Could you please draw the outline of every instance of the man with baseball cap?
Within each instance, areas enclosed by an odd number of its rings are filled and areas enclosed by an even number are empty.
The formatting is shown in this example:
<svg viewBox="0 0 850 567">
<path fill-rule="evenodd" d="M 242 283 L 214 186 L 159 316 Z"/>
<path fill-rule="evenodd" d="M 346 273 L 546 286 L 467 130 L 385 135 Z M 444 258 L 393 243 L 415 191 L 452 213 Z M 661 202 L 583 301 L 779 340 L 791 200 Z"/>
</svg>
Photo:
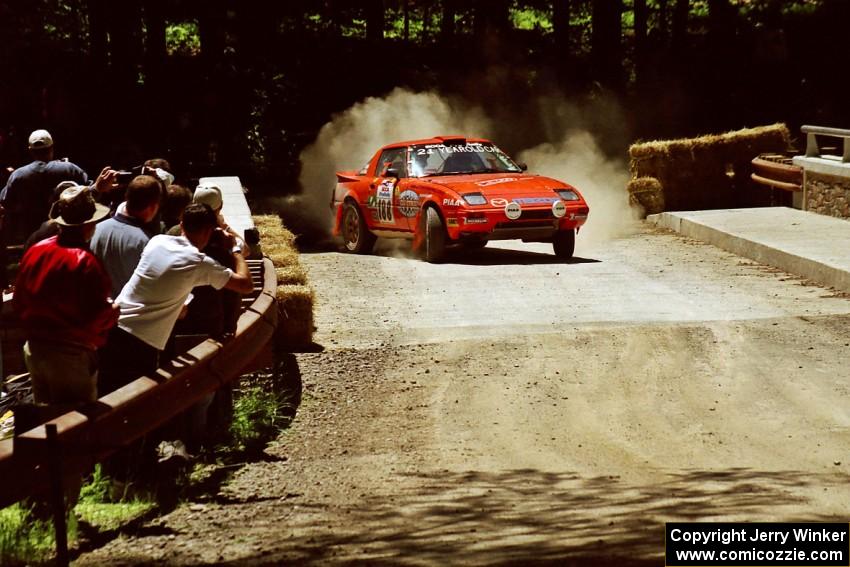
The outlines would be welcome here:
<svg viewBox="0 0 850 567">
<path fill-rule="evenodd" d="M 47 130 L 41 129 L 32 132 L 29 137 L 29 149 L 33 159 L 31 163 L 13 171 L 0 194 L 0 204 L 6 210 L 5 221 L 7 244 L 23 243 L 31 233 L 35 231 L 47 217 L 52 190 L 58 183 L 68 180 L 83 185 L 87 184 L 89 179 L 85 171 L 76 165 L 65 160 L 54 160 L 54 140 Z"/>
<path fill-rule="evenodd" d="M 75 185 L 63 190 L 50 212 L 50 216 L 59 227 L 59 234 L 41 241 L 29 248 L 21 260 L 13 301 L 14 307 L 20 317 L 27 341 L 24 346 L 24 359 L 31 375 L 35 402 L 50 404 L 72 404 L 97 400 L 97 349 L 103 345 L 110 330 L 116 323 L 119 312 L 110 299 L 111 282 L 100 260 L 90 251 L 88 243 L 94 233 L 96 223 L 109 216 L 109 209 L 96 202 L 90 188 Z"/>
</svg>

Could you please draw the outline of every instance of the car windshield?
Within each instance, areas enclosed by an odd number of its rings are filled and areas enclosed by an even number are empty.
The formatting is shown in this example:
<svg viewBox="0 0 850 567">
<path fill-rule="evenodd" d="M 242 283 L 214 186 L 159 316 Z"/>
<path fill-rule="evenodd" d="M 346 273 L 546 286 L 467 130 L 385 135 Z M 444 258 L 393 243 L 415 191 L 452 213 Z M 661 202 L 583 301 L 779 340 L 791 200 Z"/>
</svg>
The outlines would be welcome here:
<svg viewBox="0 0 850 567">
<path fill-rule="evenodd" d="M 468 142 L 463 144 L 431 144 L 415 145 L 410 147 L 409 162 L 410 177 L 420 177 L 457 174 L 484 173 L 518 173 L 522 171 L 520 167 L 494 145 L 487 143 Z"/>
</svg>

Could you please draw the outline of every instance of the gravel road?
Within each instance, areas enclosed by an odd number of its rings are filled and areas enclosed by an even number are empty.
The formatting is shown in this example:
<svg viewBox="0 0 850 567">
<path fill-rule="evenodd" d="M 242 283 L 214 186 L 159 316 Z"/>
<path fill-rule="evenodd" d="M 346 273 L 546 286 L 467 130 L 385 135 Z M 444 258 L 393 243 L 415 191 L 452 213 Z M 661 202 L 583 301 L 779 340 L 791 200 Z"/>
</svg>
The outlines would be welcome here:
<svg viewBox="0 0 850 567">
<path fill-rule="evenodd" d="M 214 499 L 182 504 L 175 511 L 78 559 L 78 564 L 203 563 L 264 564 L 291 563 L 458 564 L 663 565 L 663 528 L 666 521 L 845 521 L 850 498 L 850 384 L 845 356 L 850 356 L 850 299 L 821 287 L 682 237 L 643 226 L 633 235 L 593 246 L 579 245 L 574 263 L 558 263 L 547 245 L 502 243 L 474 252 L 453 254 L 445 264 L 431 265 L 405 257 L 403 248 L 384 246 L 370 257 L 318 251 L 301 256 L 317 291 L 316 340 L 325 350 L 296 355 L 306 393 L 293 427 L 268 448 L 266 461 L 244 465 Z"/>
</svg>

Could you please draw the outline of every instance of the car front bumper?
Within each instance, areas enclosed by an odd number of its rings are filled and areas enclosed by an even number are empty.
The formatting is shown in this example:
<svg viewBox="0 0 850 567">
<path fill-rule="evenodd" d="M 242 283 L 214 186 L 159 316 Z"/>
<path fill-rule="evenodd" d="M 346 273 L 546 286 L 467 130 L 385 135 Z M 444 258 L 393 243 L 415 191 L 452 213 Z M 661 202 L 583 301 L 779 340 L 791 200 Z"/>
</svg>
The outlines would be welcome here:
<svg viewBox="0 0 850 567">
<path fill-rule="evenodd" d="M 589 211 L 587 206 L 582 204 L 577 206 L 568 206 L 566 213 L 563 217 L 557 219 L 549 208 L 524 209 L 518 219 L 509 219 L 503 209 L 478 210 L 466 209 L 446 212 L 445 217 L 447 233 L 452 240 L 480 239 L 495 240 L 520 239 L 530 241 L 541 241 L 550 240 L 556 232 L 581 228 L 587 220 Z"/>
</svg>

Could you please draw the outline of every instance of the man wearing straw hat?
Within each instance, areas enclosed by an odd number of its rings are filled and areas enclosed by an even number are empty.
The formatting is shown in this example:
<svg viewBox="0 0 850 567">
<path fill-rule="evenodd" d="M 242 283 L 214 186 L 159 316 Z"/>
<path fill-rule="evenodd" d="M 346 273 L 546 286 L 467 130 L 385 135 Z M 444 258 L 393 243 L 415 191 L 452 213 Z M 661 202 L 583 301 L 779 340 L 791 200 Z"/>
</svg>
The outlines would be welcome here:
<svg viewBox="0 0 850 567">
<path fill-rule="evenodd" d="M 51 404 L 71 404 L 97 400 L 97 349 L 104 344 L 109 331 L 116 323 L 119 312 L 110 299 L 111 282 L 101 262 L 91 251 L 88 244 L 95 230 L 95 224 L 109 215 L 109 209 L 95 201 L 91 188 L 75 185 L 63 190 L 49 215 L 59 227 L 59 234 L 39 242 L 28 249 L 21 261 L 13 299 L 13 304 L 21 319 L 27 340 L 24 346 L 24 358 L 32 379 L 35 402 Z"/>
</svg>

